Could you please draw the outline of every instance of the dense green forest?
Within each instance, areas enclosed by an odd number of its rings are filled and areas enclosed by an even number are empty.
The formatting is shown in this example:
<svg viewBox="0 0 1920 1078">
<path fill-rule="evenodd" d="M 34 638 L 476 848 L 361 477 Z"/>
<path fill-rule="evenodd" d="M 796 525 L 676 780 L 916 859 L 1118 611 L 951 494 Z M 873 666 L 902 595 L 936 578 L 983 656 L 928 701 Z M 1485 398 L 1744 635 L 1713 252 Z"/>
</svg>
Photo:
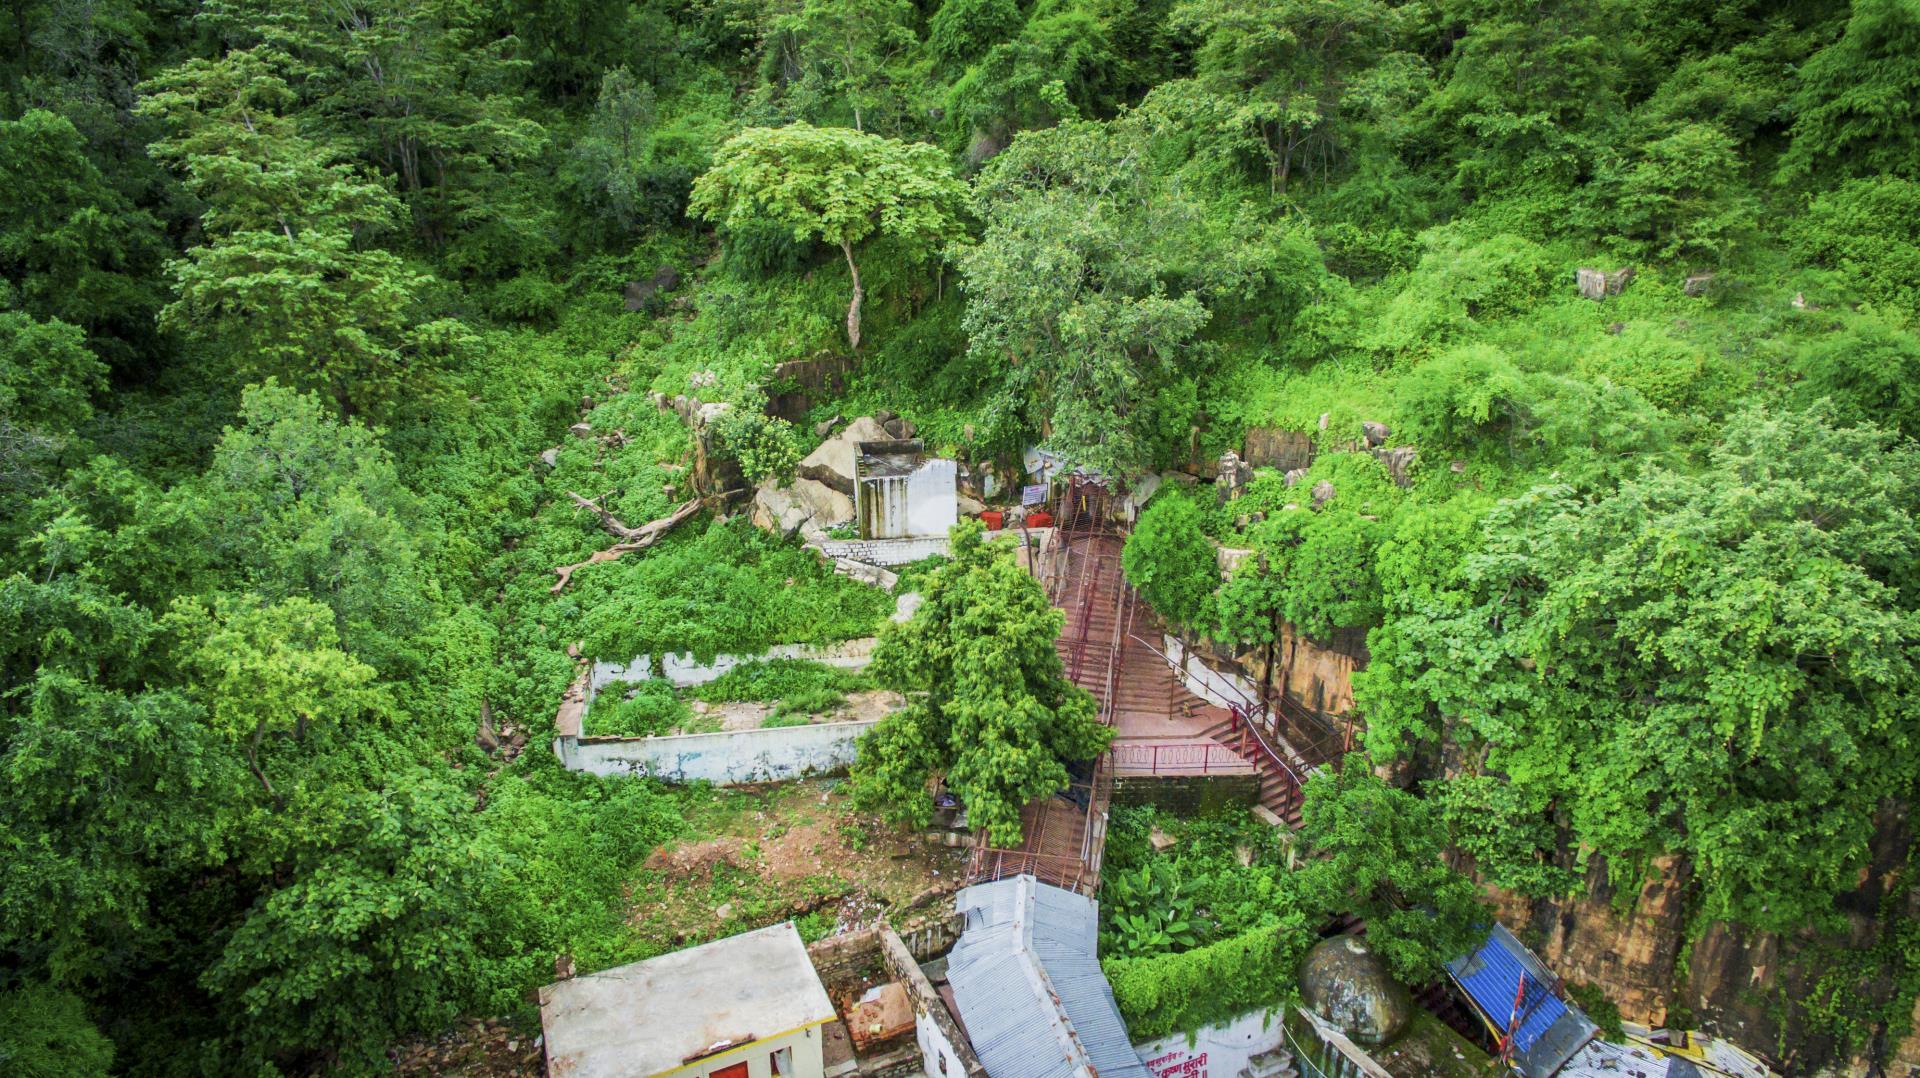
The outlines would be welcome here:
<svg viewBox="0 0 1920 1078">
<path fill-rule="evenodd" d="M 572 489 L 632 523 L 662 517 L 684 498 L 688 432 L 644 391 L 734 403 L 721 437 L 751 479 L 788 470 L 818 435 L 760 413 L 779 361 L 855 354 L 854 383 L 817 418 L 890 408 L 949 456 L 1011 464 L 1035 442 L 1122 481 L 1174 469 L 1203 474 L 1255 427 L 1302 432 L 1324 450 L 1298 489 L 1265 472 L 1229 508 L 1170 483 L 1139 523 L 1127 567 L 1166 619 L 1233 647 L 1258 647 L 1281 631 L 1365 630 L 1373 660 L 1355 685 L 1373 759 L 1406 778 L 1406 804 L 1428 869 L 1439 827 L 1489 882 L 1529 895 L 1565 893 L 1594 853 L 1624 885 L 1673 855 L 1689 863 L 1689 916 L 1784 932 L 1837 925 L 1883 814 L 1905 811 L 1920 759 L 1920 2 L 1729 0 L 1023 0 L 17 0 L 0 41 L 0 1070 L 28 1075 L 378 1072 L 392 1043 L 468 1016 L 519 1013 L 562 953 L 593 969 L 647 953 L 625 927 L 624 886 L 648 850 L 689 826 L 689 791 L 564 772 L 544 748 L 575 643 L 590 656 L 726 651 L 863 636 L 886 618 L 892 599 L 825 570 L 796 546 L 714 513 L 556 590 L 552 572 L 607 545 Z M 1899 869 L 1873 940 L 1822 956 L 1819 991 L 1777 1002 L 1808 1028 L 1862 1052 L 1902 1032 L 1920 981 L 1920 943 Z M 1419 452 L 1405 488 L 1350 444 L 1367 421 Z M 1624 288 L 1596 303 L 1575 291 L 1576 268 L 1635 268 Z M 1222 584 L 1212 543 L 1258 552 Z"/>
</svg>

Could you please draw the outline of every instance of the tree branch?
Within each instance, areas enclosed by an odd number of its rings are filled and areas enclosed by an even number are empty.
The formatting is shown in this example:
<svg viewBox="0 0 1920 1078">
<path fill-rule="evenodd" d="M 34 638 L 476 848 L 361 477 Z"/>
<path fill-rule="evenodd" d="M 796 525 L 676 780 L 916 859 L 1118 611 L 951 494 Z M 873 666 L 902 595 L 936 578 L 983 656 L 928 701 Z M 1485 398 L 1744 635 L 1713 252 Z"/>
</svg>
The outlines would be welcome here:
<svg viewBox="0 0 1920 1078">
<path fill-rule="evenodd" d="M 550 589 L 550 594 L 558 594 L 566 588 L 574 572 L 589 565 L 618 559 L 625 553 L 648 548 L 675 527 L 698 512 L 710 502 L 717 504 L 733 496 L 738 491 L 730 491 L 702 498 L 689 499 L 669 515 L 637 528 L 630 528 L 599 505 L 597 500 L 585 498 L 572 491 L 567 492 L 578 506 L 592 510 L 599 516 L 603 527 L 622 541 L 595 553 L 584 561 L 553 568 L 559 579 Z"/>
</svg>

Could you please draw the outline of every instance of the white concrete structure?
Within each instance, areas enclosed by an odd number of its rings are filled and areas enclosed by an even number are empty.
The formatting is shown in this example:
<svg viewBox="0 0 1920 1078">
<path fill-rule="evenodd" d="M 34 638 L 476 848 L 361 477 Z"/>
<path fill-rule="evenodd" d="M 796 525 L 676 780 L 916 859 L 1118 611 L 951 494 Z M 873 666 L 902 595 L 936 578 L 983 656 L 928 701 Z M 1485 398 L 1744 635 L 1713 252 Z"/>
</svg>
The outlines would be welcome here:
<svg viewBox="0 0 1920 1078">
<path fill-rule="evenodd" d="M 788 780 L 845 770 L 855 760 L 857 741 L 881 720 L 859 720 L 698 734 L 644 737 L 557 736 L 553 748 L 566 768 L 606 776 L 648 776 L 674 782 L 710 781 L 718 786 Z"/>
<path fill-rule="evenodd" d="M 863 441 L 856 445 L 855 517 L 862 540 L 932 537 L 944 538 L 958 519 L 957 464 L 952 460 L 925 457 L 920 441 L 909 440 Z"/>
<path fill-rule="evenodd" d="M 711 943 L 546 986 L 539 993 L 549 1076 L 566 1078 L 824 1078 L 823 1028 L 837 1016 L 793 923 L 787 922 Z"/>
<path fill-rule="evenodd" d="M 1226 1022 L 1201 1028 L 1192 1034 L 1180 1033 L 1134 1045 L 1135 1052 L 1154 1078 L 1232 1078 L 1250 1067 L 1255 1057 L 1272 1052 L 1285 1044 L 1279 1009 L 1251 1011 Z"/>
<path fill-rule="evenodd" d="M 936 555 L 950 554 L 950 542 L 944 531 L 937 536 L 895 539 L 851 540 L 821 540 L 812 544 L 829 558 L 851 560 L 879 566 L 893 566 L 904 565 Z"/>
<path fill-rule="evenodd" d="M 728 654 L 718 655 L 710 662 L 702 663 L 691 653 L 669 653 L 663 656 L 657 670 L 650 656 L 638 656 L 625 663 L 598 661 L 592 665 L 589 699 L 611 682 L 638 682 L 660 677 L 679 689 L 713 682 L 740 664 L 765 660 L 788 659 L 812 662 L 847 670 L 862 670 L 870 661 L 878 638 L 866 637 L 824 645 L 792 644 L 777 645 L 757 654 L 738 655 Z"/>
</svg>

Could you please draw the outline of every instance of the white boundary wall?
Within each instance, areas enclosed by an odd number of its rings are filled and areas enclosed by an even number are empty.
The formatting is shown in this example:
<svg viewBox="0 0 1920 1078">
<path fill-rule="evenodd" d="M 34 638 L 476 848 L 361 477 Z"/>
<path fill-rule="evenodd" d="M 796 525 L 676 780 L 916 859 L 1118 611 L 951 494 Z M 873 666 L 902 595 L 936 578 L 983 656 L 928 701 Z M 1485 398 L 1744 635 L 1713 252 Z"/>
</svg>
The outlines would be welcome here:
<svg viewBox="0 0 1920 1078">
<path fill-rule="evenodd" d="M 635 738 L 600 737 L 556 738 L 554 749 L 566 768 L 606 776 L 650 776 L 673 782 L 709 781 L 719 786 L 795 779 L 846 769 L 855 759 L 857 740 L 881 720 L 864 720 L 712 733 Z"/>
<path fill-rule="evenodd" d="M 811 543 L 825 556 L 831 559 L 847 559 L 880 566 L 895 566 L 908 564 L 935 555 L 950 554 L 950 542 L 947 536 L 943 533 L 937 536 L 902 538 L 854 539 L 820 539 Z"/>
<path fill-rule="evenodd" d="M 1216 670 L 1197 658 L 1189 659 L 1186 646 L 1181 639 L 1171 634 L 1163 634 L 1163 645 L 1166 656 L 1179 666 L 1182 678 L 1189 692 L 1221 708 L 1244 707 L 1259 700 L 1258 688 L 1251 682 L 1237 675 Z"/>
<path fill-rule="evenodd" d="M 810 661 L 849 670 L 863 669 L 870 661 L 877 638 L 868 637 L 827 645 L 777 645 L 761 653 L 749 655 L 719 655 L 710 663 L 699 663 L 691 653 L 666 654 L 656 675 L 650 656 L 639 656 L 626 663 L 594 662 L 590 680 L 590 694 L 596 694 L 608 684 L 617 681 L 639 682 L 661 677 L 678 689 L 714 681 L 738 665 L 766 659 L 792 659 Z"/>
<path fill-rule="evenodd" d="M 1154 1078 L 1236 1078 L 1254 1056 L 1280 1046 L 1284 1037 L 1281 1013 L 1277 1010 L 1263 1010 L 1244 1014 L 1225 1023 L 1203 1028 L 1193 1035 L 1177 1033 L 1152 1041 L 1133 1045 L 1137 1054 Z"/>
</svg>

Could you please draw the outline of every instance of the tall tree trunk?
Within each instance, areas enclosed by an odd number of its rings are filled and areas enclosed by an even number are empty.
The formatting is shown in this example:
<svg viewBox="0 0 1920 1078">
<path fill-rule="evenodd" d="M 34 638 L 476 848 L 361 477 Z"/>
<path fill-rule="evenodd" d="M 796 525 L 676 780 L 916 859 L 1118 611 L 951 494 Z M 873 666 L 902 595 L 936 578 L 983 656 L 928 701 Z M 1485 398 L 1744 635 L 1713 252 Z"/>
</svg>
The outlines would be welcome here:
<svg viewBox="0 0 1920 1078">
<path fill-rule="evenodd" d="M 864 292 L 859 272 L 852 255 L 850 243 L 842 239 L 841 246 L 850 270 L 852 281 L 852 298 L 847 317 L 847 331 L 851 349 L 857 352 L 860 342 L 860 322 Z"/>
</svg>

